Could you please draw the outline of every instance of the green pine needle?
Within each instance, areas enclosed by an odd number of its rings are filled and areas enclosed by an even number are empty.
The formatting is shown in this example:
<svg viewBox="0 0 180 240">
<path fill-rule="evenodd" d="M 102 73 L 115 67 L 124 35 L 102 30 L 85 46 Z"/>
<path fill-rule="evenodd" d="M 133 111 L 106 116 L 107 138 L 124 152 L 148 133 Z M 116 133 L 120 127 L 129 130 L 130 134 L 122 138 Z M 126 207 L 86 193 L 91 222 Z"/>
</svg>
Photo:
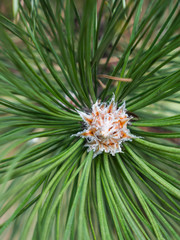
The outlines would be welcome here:
<svg viewBox="0 0 180 240">
<path fill-rule="evenodd" d="M 180 20 L 179 1 L 159 0 L 102 1 L 88 0 L 83 1 L 69 0 L 26 0 L 22 1 L 13 1 L 15 22 L 0 14 L 0 134 L 0 239 L 40 240 L 97 239 L 109 240 L 113 239 L 128 240 L 132 239 L 145 240 L 180 239 L 179 223 L 180 219 L 180 151 L 179 147 L 180 129 L 179 105 L 180 101 L 180 50 Z M 123 142 L 123 153 L 118 153 L 114 156 L 104 152 L 93 159 L 93 150 L 88 153 L 85 140 L 74 135 L 84 130 L 84 123 L 76 110 L 90 113 L 92 105 L 99 99 L 108 102 L 112 97 L 113 92 L 119 107 L 125 100 L 129 116 L 133 117 L 129 130 L 138 137 L 129 142 Z M 133 81 L 116 81 L 106 77 L 99 79 L 99 75 L 116 76 L 116 79 L 127 78 Z"/>
</svg>

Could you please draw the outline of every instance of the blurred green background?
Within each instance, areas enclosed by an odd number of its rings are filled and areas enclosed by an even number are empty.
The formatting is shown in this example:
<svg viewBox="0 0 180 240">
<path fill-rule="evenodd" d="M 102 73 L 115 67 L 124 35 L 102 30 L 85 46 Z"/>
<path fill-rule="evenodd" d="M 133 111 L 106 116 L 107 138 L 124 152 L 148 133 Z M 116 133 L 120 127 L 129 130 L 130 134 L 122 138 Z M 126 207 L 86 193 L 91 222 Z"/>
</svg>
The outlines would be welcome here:
<svg viewBox="0 0 180 240">
<path fill-rule="evenodd" d="M 5 0 L 0 0 L 0 13 L 1 13 L 5 16 L 11 19 L 13 18 L 13 5 L 15 6 L 16 3 L 17 5 L 17 0 L 9 0 L 11 1 L 7 0 L 9 1 Z"/>
</svg>

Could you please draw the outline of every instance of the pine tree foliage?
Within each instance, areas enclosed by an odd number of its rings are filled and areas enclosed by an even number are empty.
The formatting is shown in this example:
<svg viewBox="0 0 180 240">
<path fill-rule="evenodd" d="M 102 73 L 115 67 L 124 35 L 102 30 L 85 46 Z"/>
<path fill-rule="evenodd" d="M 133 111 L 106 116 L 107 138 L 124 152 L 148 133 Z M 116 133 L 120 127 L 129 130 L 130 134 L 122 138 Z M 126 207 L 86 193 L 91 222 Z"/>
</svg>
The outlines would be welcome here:
<svg viewBox="0 0 180 240">
<path fill-rule="evenodd" d="M 179 1 L 159 0 L 146 1 L 141 0 L 125 1 L 118 0 L 106 1 L 86 0 L 81 2 L 73 0 L 24 0 L 19 5 L 18 13 L 19 19 L 16 25 L 1 14 L 0 19 L 0 100 L 1 104 L 0 115 L 0 214 L 1 218 L 0 233 L 1 239 L 31 239 L 53 240 L 84 239 L 118 239 L 122 240 L 135 239 L 142 240 L 149 239 L 180 239 L 179 225 L 180 215 L 180 181 L 179 174 L 180 150 L 178 145 L 180 117 L 179 112 L 180 68 L 180 20 Z M 90 112 L 92 104 L 98 99 L 109 102 L 114 92 L 119 107 L 125 100 L 129 114 L 133 116 L 132 124 L 128 127 L 132 133 L 139 137 L 123 144 L 123 152 L 114 156 L 104 153 L 93 159 L 93 152 L 87 152 L 84 139 L 74 136 L 78 132 L 83 130 L 82 120 L 76 110 Z M 130 82 L 114 81 L 111 76 L 133 80 Z M 99 78 L 100 74 L 107 74 L 109 78 Z"/>
</svg>

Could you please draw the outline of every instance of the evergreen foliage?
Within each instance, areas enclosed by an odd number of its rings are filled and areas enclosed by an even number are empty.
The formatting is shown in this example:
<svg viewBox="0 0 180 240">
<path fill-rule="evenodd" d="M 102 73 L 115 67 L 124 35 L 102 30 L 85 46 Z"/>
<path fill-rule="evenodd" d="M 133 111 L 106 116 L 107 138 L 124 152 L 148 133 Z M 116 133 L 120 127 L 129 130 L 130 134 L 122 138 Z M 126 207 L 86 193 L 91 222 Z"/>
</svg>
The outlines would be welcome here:
<svg viewBox="0 0 180 240">
<path fill-rule="evenodd" d="M 100 239 L 104 240 L 113 239 L 127 240 L 132 239 L 145 240 L 180 239 L 179 221 L 180 217 L 180 180 L 179 175 L 180 151 L 177 139 L 180 137 L 179 93 L 180 87 L 180 20 L 179 1 L 159 0 L 146 1 L 140 0 L 112 0 L 106 1 L 86 0 L 81 2 L 74 0 L 24 0 L 19 5 L 18 13 L 19 21 L 15 24 L 0 14 L 0 100 L 1 104 L 0 115 L 0 214 L 1 218 L 0 233 L 1 239 L 18 239 L 22 240 L 31 239 L 36 240 Z M 114 156 L 104 153 L 93 159 L 93 152 L 87 152 L 84 139 L 72 135 L 83 130 L 82 120 L 76 110 L 90 112 L 92 104 L 98 99 L 109 102 L 114 94 L 119 106 L 125 101 L 129 115 L 133 116 L 132 124 L 129 128 L 132 133 L 142 137 L 123 143 L 123 152 Z M 133 80 L 131 82 L 115 81 L 111 77 L 98 79 L 100 74 Z M 112 59 L 117 59 L 113 65 Z"/>
</svg>

